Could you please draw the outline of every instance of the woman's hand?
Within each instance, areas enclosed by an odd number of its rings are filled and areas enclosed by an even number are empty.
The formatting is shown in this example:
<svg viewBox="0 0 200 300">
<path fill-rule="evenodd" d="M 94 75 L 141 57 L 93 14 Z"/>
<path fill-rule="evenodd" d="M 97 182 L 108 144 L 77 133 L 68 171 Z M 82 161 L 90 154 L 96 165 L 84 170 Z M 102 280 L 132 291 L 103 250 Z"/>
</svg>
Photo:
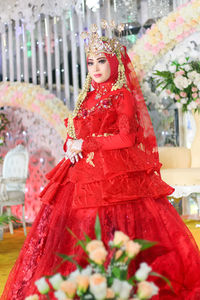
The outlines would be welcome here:
<svg viewBox="0 0 200 300">
<path fill-rule="evenodd" d="M 83 140 L 81 139 L 76 140 L 68 139 L 67 144 L 67 153 L 66 151 L 67 156 L 73 164 L 76 162 L 78 162 L 79 158 L 83 158 L 81 151 Z"/>
</svg>

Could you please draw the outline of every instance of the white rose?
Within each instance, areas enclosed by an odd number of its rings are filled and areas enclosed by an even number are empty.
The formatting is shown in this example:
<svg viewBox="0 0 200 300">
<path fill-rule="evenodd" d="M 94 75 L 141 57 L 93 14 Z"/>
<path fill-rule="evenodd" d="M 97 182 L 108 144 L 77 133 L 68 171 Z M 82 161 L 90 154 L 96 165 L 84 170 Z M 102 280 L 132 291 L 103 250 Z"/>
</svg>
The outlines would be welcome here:
<svg viewBox="0 0 200 300">
<path fill-rule="evenodd" d="M 119 298 L 122 299 L 128 299 L 130 295 L 131 289 L 132 291 L 133 286 L 126 281 L 123 281 L 121 287 L 120 293 L 119 294 Z"/>
<path fill-rule="evenodd" d="M 83 275 L 90 276 L 92 273 L 92 267 L 91 266 L 87 266 L 86 268 L 81 270 L 81 275 Z"/>
<path fill-rule="evenodd" d="M 60 286 L 61 282 L 62 282 L 64 281 L 60 273 L 58 273 L 56 274 L 49 279 L 50 282 L 55 290 L 58 290 Z"/>
<path fill-rule="evenodd" d="M 176 71 L 176 66 L 174 65 L 170 65 L 169 68 L 168 68 L 171 73 L 175 73 Z"/>
<path fill-rule="evenodd" d="M 152 268 L 150 266 L 149 267 L 147 263 L 144 262 L 140 264 L 140 268 L 136 271 L 135 276 L 138 281 L 142 281 L 146 280 L 149 275 L 150 271 L 151 273 Z"/>
<path fill-rule="evenodd" d="M 76 280 L 77 276 L 80 275 L 80 274 L 79 270 L 75 270 L 77 271 L 72 271 L 74 272 L 70 273 L 68 279 L 71 280 Z"/>
<path fill-rule="evenodd" d="M 183 66 L 183 69 L 186 71 L 190 71 L 191 70 L 191 66 L 188 64 L 187 64 Z"/>
<path fill-rule="evenodd" d="M 54 296 L 59 300 L 67 300 L 68 299 L 66 295 L 63 291 L 59 290 L 55 292 L 54 291 Z"/>
<path fill-rule="evenodd" d="M 38 290 L 41 294 L 45 294 L 49 292 L 49 286 L 47 282 L 46 281 L 45 277 L 43 277 L 41 278 L 35 282 L 36 287 L 37 285 Z"/>
<path fill-rule="evenodd" d="M 186 104 L 187 102 L 187 98 L 183 98 L 179 101 L 181 101 L 181 104 Z"/>
<path fill-rule="evenodd" d="M 182 65 L 183 64 L 187 62 L 186 58 L 183 56 L 182 56 L 178 59 L 178 63 Z"/>
<path fill-rule="evenodd" d="M 107 285 L 106 278 L 100 274 L 93 274 L 90 278 L 90 290 L 91 292 L 97 300 L 105 299 L 107 290 Z"/>
<path fill-rule="evenodd" d="M 118 296 L 121 290 L 122 285 L 122 281 L 120 281 L 120 280 L 115 278 L 111 287 L 112 289 L 112 290 L 116 293 L 114 294 Z"/>
</svg>

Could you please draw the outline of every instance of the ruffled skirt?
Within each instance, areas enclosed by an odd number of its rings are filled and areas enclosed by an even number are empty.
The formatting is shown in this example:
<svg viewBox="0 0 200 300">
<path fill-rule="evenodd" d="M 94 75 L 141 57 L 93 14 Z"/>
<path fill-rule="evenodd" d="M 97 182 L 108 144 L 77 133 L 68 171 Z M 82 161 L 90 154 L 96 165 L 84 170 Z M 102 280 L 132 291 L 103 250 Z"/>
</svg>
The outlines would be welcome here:
<svg viewBox="0 0 200 300">
<path fill-rule="evenodd" d="M 129 235 L 132 239 L 137 238 L 158 241 L 157 245 L 141 253 L 138 257 L 137 264 L 144 260 L 151 265 L 153 270 L 167 277 L 171 281 L 173 288 L 173 292 L 161 279 L 151 278 L 160 288 L 159 296 L 154 296 L 153 300 L 168 300 L 173 299 L 196 300 L 200 300 L 200 256 L 195 241 L 175 210 L 165 197 L 156 198 L 148 197 L 117 204 L 97 207 L 90 207 L 77 209 L 72 207 L 73 196 L 76 184 L 68 182 L 60 187 L 56 194 L 56 200 L 53 205 L 44 203 L 33 225 L 16 262 L 10 274 L 4 291 L 1 300 L 23 300 L 25 297 L 37 292 L 34 282 L 39 278 L 45 275 L 49 275 L 59 271 L 64 275 L 74 270 L 74 266 L 69 263 L 65 263 L 59 266 L 61 259 L 55 254 L 62 253 L 70 255 L 75 254 L 80 263 L 82 251 L 81 248 L 76 246 L 76 240 L 67 230 L 69 227 L 80 239 L 83 238 L 85 233 L 94 239 L 94 224 L 98 212 L 101 221 L 103 241 L 107 244 L 113 237 L 115 231 L 120 230 Z"/>
</svg>

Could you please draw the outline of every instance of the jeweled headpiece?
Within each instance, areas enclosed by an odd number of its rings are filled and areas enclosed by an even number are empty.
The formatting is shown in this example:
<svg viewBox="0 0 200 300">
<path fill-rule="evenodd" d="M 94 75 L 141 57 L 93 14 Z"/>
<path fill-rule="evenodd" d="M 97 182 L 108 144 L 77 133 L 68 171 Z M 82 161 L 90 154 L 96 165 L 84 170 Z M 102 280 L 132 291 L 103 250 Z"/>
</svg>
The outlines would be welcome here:
<svg viewBox="0 0 200 300">
<path fill-rule="evenodd" d="M 110 54 L 115 54 L 119 53 L 122 47 L 122 46 L 119 41 L 115 38 L 110 38 L 103 36 L 99 36 L 98 32 L 98 28 L 96 24 L 92 24 L 90 27 L 90 32 L 82 32 L 81 37 L 84 39 L 85 45 L 86 54 L 88 55 L 97 54 L 102 52 Z M 109 30 L 117 32 L 118 32 L 119 35 L 123 30 L 124 28 L 124 24 L 120 24 L 116 26 L 114 21 L 111 21 L 110 26 L 106 20 L 102 20 L 101 23 L 101 28 L 104 30 Z"/>
</svg>

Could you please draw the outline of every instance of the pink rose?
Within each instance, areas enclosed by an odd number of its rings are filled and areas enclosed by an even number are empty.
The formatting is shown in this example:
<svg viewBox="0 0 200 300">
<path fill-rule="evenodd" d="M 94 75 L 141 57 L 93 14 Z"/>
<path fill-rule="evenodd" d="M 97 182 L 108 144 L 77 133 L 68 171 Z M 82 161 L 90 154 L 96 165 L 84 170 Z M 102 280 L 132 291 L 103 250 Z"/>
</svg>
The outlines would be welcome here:
<svg viewBox="0 0 200 300">
<path fill-rule="evenodd" d="M 78 290 L 82 292 L 86 292 L 87 288 L 88 290 L 89 282 L 89 277 L 85 275 L 78 275 L 76 279 L 77 287 L 78 285 Z"/>
<path fill-rule="evenodd" d="M 180 97 L 177 93 L 175 96 L 176 101 L 177 100 L 181 99 L 180 98 Z"/>
<path fill-rule="evenodd" d="M 152 282 L 143 281 L 138 284 L 137 296 L 138 295 L 140 299 L 150 299 L 153 295 L 157 295 L 158 294 L 158 290 L 159 290 L 157 286 Z"/>
<path fill-rule="evenodd" d="M 197 98 L 196 101 L 197 104 L 200 104 L 200 98 Z"/>
<path fill-rule="evenodd" d="M 180 95 L 182 97 L 186 97 L 188 95 L 184 92 L 181 92 Z"/>
<path fill-rule="evenodd" d="M 128 257 L 131 258 L 135 257 L 140 251 L 141 247 L 141 245 L 131 240 L 129 240 L 129 241 L 125 243 L 125 250 Z"/>
<path fill-rule="evenodd" d="M 113 290 L 111 288 L 107 288 L 106 295 L 106 299 L 111 299 L 115 298 L 115 294 Z"/>
<path fill-rule="evenodd" d="M 195 87 L 192 87 L 192 92 L 197 92 L 199 90 Z"/>
<path fill-rule="evenodd" d="M 60 288 L 63 292 L 67 293 L 66 294 L 69 298 L 73 298 L 75 295 L 77 286 L 75 281 L 70 280 L 66 280 L 64 281 L 60 284 Z"/>
<path fill-rule="evenodd" d="M 115 259 L 118 260 L 123 253 L 123 251 L 121 250 L 117 250 L 115 254 Z"/>
<path fill-rule="evenodd" d="M 98 248 L 98 247 L 102 247 L 104 246 L 102 241 L 98 240 L 93 240 L 91 241 L 87 244 L 86 249 L 89 253 Z"/>
<path fill-rule="evenodd" d="M 107 252 L 104 247 L 99 247 L 89 253 L 89 258 L 95 262 L 96 263 L 101 265 L 102 264 L 105 262 L 107 254 Z"/>
<path fill-rule="evenodd" d="M 193 93 L 192 96 L 193 98 L 197 98 L 198 96 L 198 94 L 197 93 Z"/>
<path fill-rule="evenodd" d="M 120 231 L 115 231 L 114 236 L 113 242 L 115 246 L 121 245 L 119 246 L 121 246 L 125 244 L 125 243 L 129 241 L 129 237 L 122 232 Z"/>
</svg>

